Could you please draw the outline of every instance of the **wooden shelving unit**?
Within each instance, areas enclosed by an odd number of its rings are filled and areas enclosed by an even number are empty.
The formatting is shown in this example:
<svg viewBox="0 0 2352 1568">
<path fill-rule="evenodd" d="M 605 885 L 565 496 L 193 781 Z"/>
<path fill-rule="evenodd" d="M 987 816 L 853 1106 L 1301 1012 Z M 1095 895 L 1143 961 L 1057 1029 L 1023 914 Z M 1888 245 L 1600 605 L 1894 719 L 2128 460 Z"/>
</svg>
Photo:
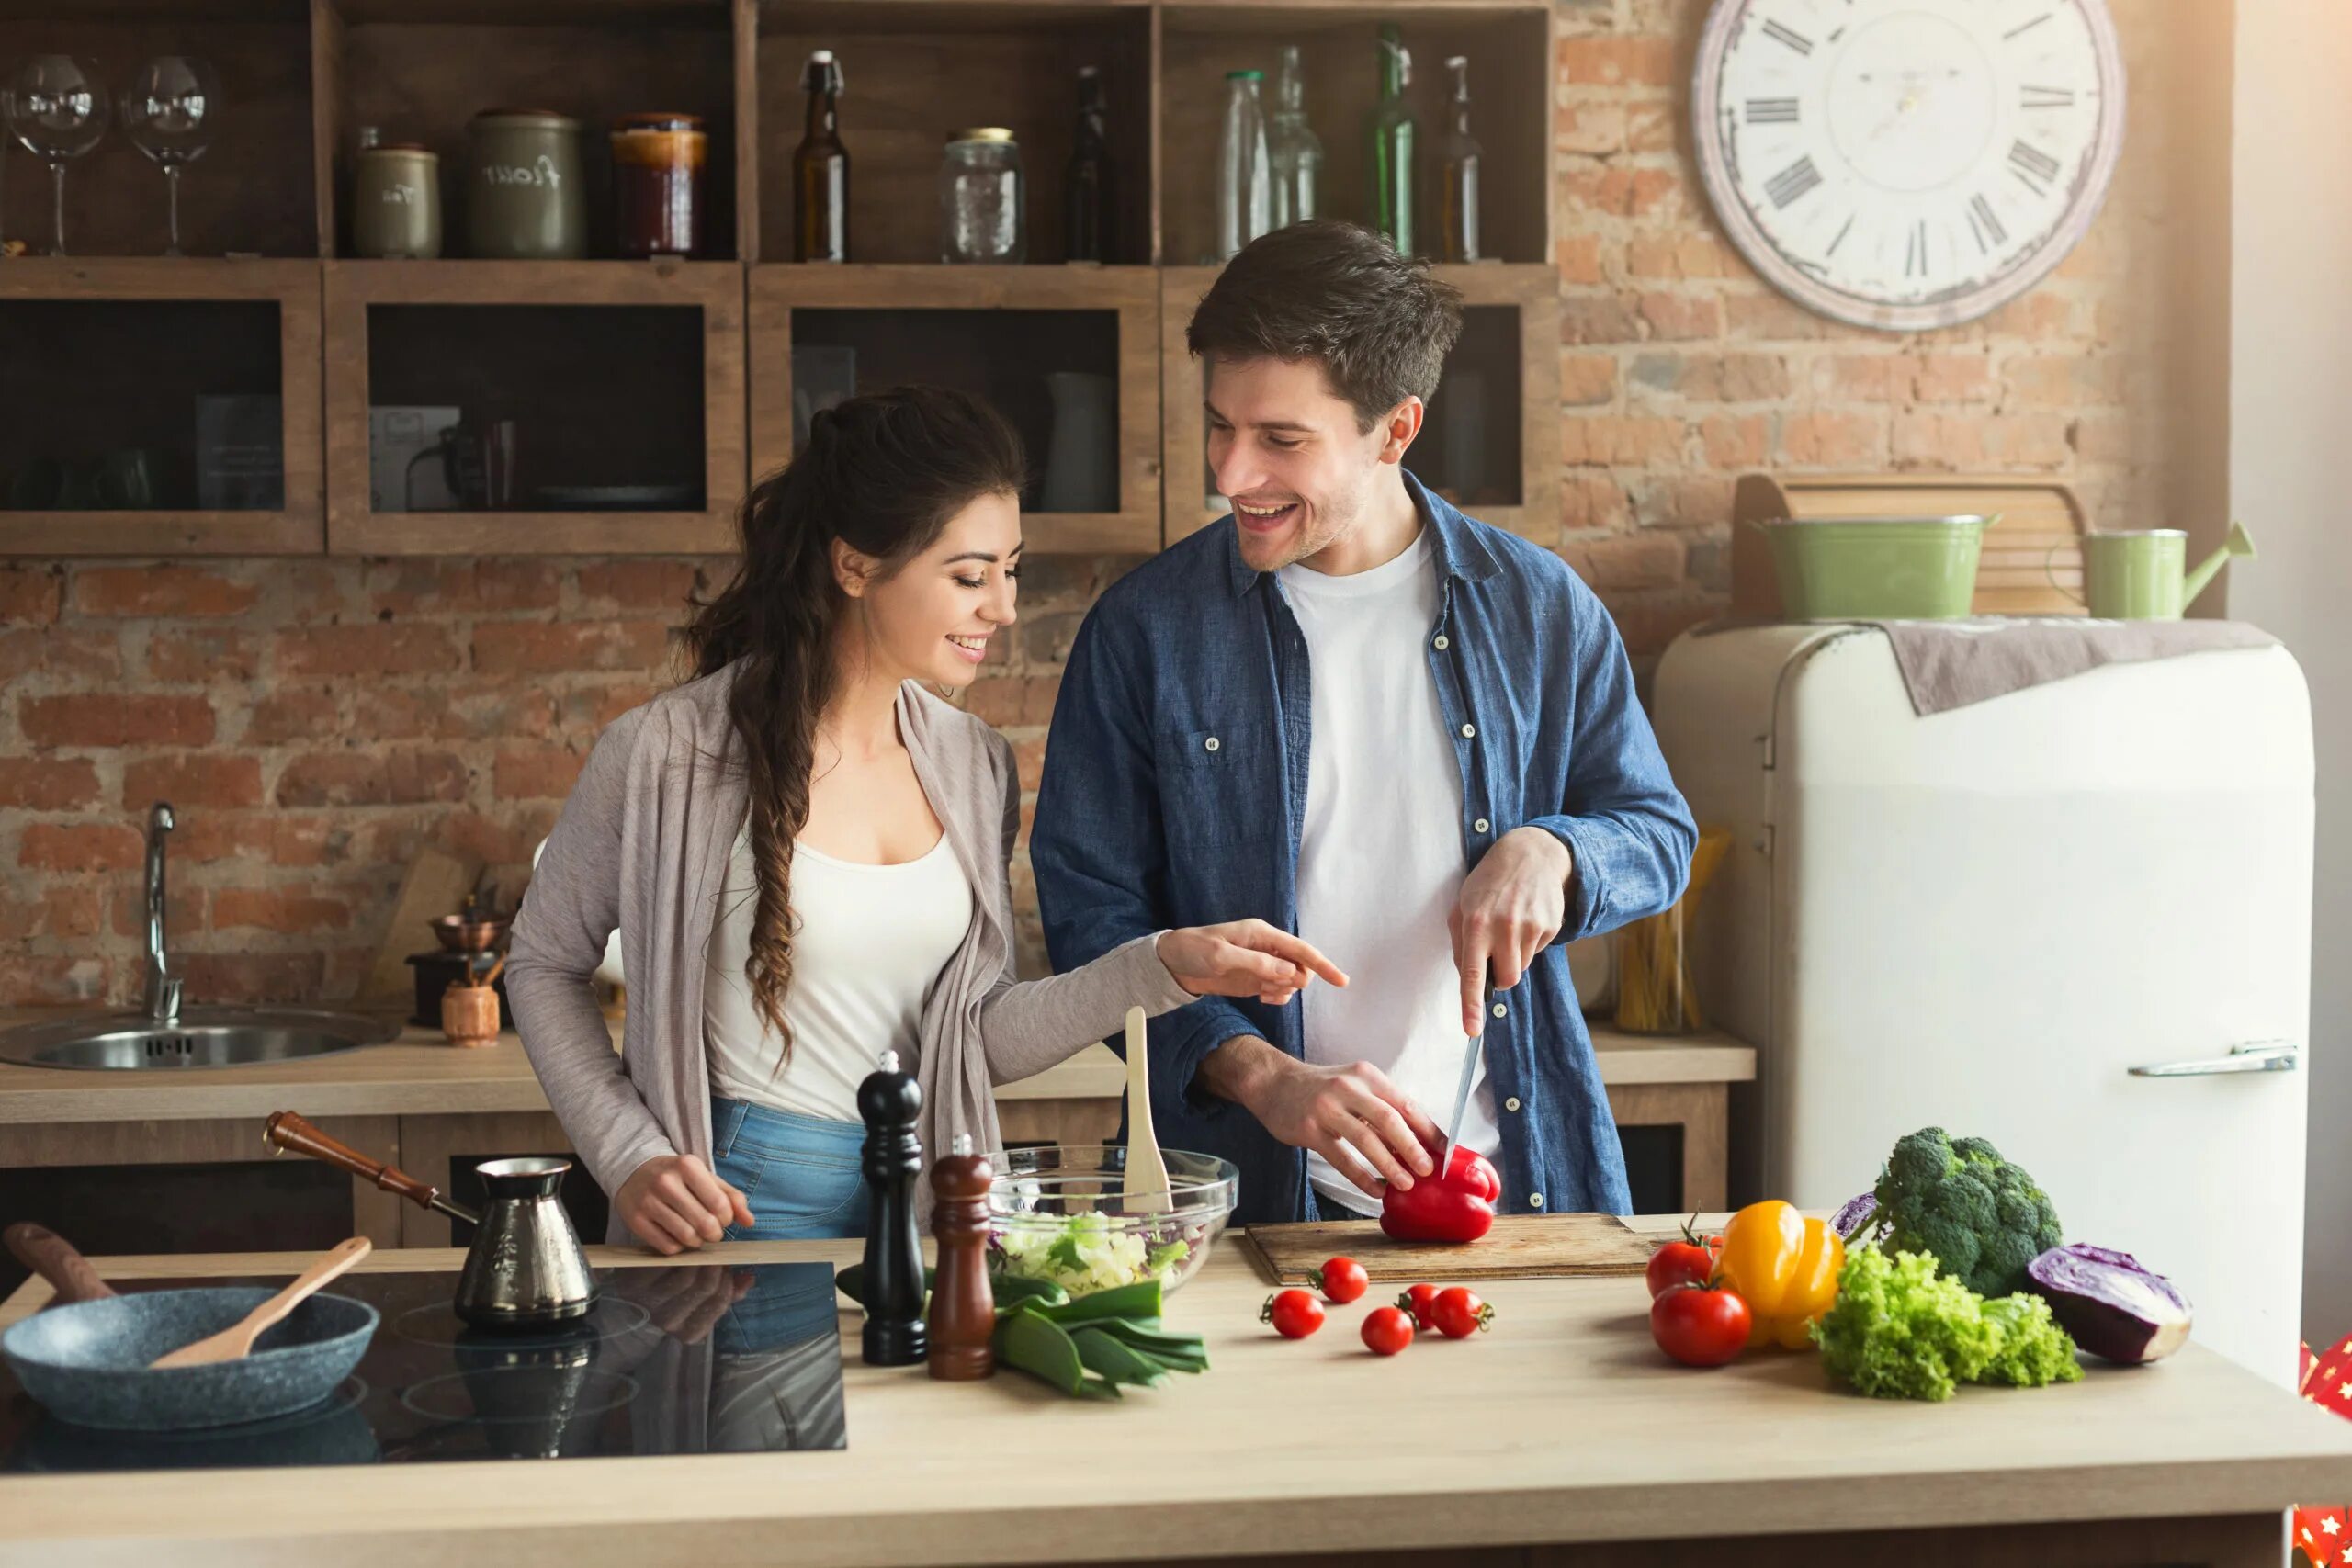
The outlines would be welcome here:
<svg viewBox="0 0 2352 1568">
<path fill-rule="evenodd" d="M 1273 66 L 1283 43 L 1303 50 L 1309 116 L 1327 146 L 1326 211 L 1363 216 L 1362 122 L 1374 97 L 1376 24 L 1396 20 L 1415 55 L 1414 108 L 1429 131 L 1442 124 L 1445 58 L 1467 57 L 1485 163 L 1486 264 L 1446 268 L 1476 318 L 1456 358 L 1480 377 L 1487 410 L 1469 511 L 1548 544 L 1557 540 L 1557 351 L 1551 166 L 1552 7 L 1548 0 L 13 0 L 0 7 L 0 60 L 53 49 L 96 56 L 117 72 L 154 52 L 204 53 L 223 73 L 224 132 L 183 191 L 189 260 L 106 254 L 160 249 L 162 178 L 118 146 L 69 174 L 69 239 L 105 260 L 0 263 L 0 316 L 27 300 L 277 300 L 285 417 L 287 507 L 280 513 L 0 513 L 0 554 L 724 552 L 750 480 L 790 457 L 795 341 L 858 345 L 861 387 L 923 377 L 981 389 L 1008 408 L 1042 472 L 1050 441 L 1043 378 L 1057 370 L 1105 375 L 1116 387 L 1117 507 L 1097 513 L 1024 513 L 1033 550 L 1146 552 L 1204 525 L 1199 372 L 1182 348 L 1183 320 L 1212 277 L 1214 153 L 1227 69 Z M 696 479 L 694 504 L 673 512 L 372 511 L 368 478 L 370 403 L 456 401 L 518 422 L 518 490 L 555 483 L 546 464 L 641 457 L 648 472 L 594 480 Z M 465 123 L 496 107 L 549 107 L 582 119 L 591 258 L 564 264 L 462 260 Z M 613 260 L 605 130 L 615 116 L 652 108 L 700 114 L 709 133 L 706 256 L 688 263 Z M 937 178 L 945 131 L 974 123 L 1011 126 L 1024 157 L 1029 265 L 971 269 L 937 264 Z M 353 258 L 342 192 L 361 125 L 441 153 L 447 260 L 387 263 Z M 801 135 L 800 64 L 819 46 L 843 63 L 842 132 L 852 154 L 851 265 L 792 265 L 791 154 Z M 1067 265 L 1062 204 L 1079 66 L 1102 73 L 1117 166 L 1114 265 Z M 126 362 L 78 362 L 64 390 L 101 446 Z M 7 182 L 6 232 L 39 235 L 45 192 L 36 177 Z"/>
<path fill-rule="evenodd" d="M 1049 512 L 1024 506 L 1023 536 L 1031 550 L 1149 552 L 1160 547 L 1160 357 L 1158 281 L 1149 267 L 989 267 L 863 265 L 828 267 L 762 265 L 752 269 L 750 286 L 752 468 L 764 474 L 790 459 L 793 433 L 792 348 L 797 341 L 847 343 L 857 346 L 859 390 L 874 390 L 924 375 L 988 394 L 1022 430 L 1034 469 L 1045 464 L 1048 424 L 1041 371 L 1090 370 L 1115 380 L 1119 507 L 1103 513 Z M 1008 367 L 1007 353 L 1023 355 Z"/>
<path fill-rule="evenodd" d="M 320 277 L 314 261 L 69 257 L 0 261 L 0 365 L 6 365 L 10 412 L 0 423 L 0 468 L 12 472 L 43 458 L 85 460 L 107 449 L 141 448 L 186 468 L 181 481 L 192 487 L 195 453 L 189 399 L 204 390 L 275 394 L 279 398 L 284 506 L 275 511 L 137 510 L 0 511 L 0 555 L 64 556 L 315 554 L 323 548 Z"/>
<path fill-rule="evenodd" d="M 724 553 L 745 482 L 742 271 L 733 263 L 444 262 L 331 261 L 325 264 L 328 549 L 338 554 Z M 698 482 L 701 503 L 690 512 L 476 511 L 377 512 L 369 508 L 369 406 L 456 400 L 399 390 L 401 386 L 470 389 L 470 404 L 494 418 L 537 414 L 518 441 L 553 438 L 574 461 L 592 463 L 612 452 L 667 454 L 658 474 Z M 380 310 L 406 310 L 401 325 L 408 373 L 390 384 L 372 318 Z M 518 456 L 518 491 L 547 482 L 552 470 L 526 446 Z M 529 379 L 516 381 L 479 357 L 486 336 L 509 362 L 531 360 Z M 662 424 L 694 430 L 693 450 L 662 435 Z M 637 354 L 613 354 L 607 335 L 640 345 Z"/>
</svg>

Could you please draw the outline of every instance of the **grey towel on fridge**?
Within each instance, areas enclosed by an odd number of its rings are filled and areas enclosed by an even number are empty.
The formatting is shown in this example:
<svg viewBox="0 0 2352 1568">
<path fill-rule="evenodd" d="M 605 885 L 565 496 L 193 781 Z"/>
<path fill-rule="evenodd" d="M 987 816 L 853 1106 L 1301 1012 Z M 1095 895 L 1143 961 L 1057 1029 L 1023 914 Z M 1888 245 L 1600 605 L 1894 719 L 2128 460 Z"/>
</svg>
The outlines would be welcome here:
<svg viewBox="0 0 2352 1568">
<path fill-rule="evenodd" d="M 2149 660 L 2200 651 L 2272 646 L 2278 639 L 2250 624 L 2221 620 L 2128 621 L 2054 616 L 2051 617 L 1988 617 L 1957 621 L 1892 620 L 1869 622 L 1887 635 L 1916 713 L 1924 716 L 2075 675 L 2105 664 Z"/>
</svg>

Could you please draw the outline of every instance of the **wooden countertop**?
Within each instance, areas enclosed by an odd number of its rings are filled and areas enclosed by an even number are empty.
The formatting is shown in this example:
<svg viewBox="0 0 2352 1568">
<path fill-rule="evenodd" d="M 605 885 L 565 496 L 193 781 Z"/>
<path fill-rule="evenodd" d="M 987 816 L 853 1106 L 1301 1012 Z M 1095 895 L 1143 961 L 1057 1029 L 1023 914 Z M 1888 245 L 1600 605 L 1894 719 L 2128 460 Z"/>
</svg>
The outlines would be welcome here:
<svg viewBox="0 0 2352 1568">
<path fill-rule="evenodd" d="M 289 1105 L 308 1116 L 378 1116 L 545 1111 L 548 1105 L 517 1039 L 509 1032 L 494 1045 L 467 1050 L 447 1045 L 438 1032 L 409 1026 L 394 1043 L 296 1061 L 197 1070 L 66 1070 L 0 1063 L 0 1125 L 86 1122 L 220 1120 L 263 1116 Z M 1717 1032 L 1680 1038 L 1624 1035 L 1596 1025 L 1592 1032 L 1605 1083 L 1637 1084 L 1747 1080 L 1755 1076 L 1754 1049 Z M 1041 1075 L 997 1088 L 1002 1100 L 1108 1099 L 1125 1093 L 1124 1064 L 1105 1046 L 1096 1043 Z M 53 1015 L 0 1015 L 0 1024 Z"/>
<path fill-rule="evenodd" d="M 1017 1373 L 963 1386 L 858 1362 L 854 1310 L 845 1313 L 846 1451 L 538 1463 L 449 1463 L 270 1471 L 0 1477 L 0 1563 L 193 1562 L 594 1568 L 650 1562 L 827 1565 L 1030 1562 L 1130 1556 L 1136 1544 L 1201 1557 L 1310 1547 L 1332 1552 L 1492 1544 L 2258 1513 L 2352 1494 L 2352 1427 L 2195 1344 L 2152 1369 L 2092 1368 L 2081 1384 L 2030 1392 L 1966 1388 L 1948 1404 L 1872 1402 L 1835 1390 L 1810 1354 L 1758 1354 L 1709 1373 L 1672 1367 L 1649 1344 L 1638 1279 L 1525 1280 L 1493 1284 L 1497 1327 L 1469 1342 L 1419 1341 L 1396 1360 L 1374 1359 L 1357 1344 L 1351 1308 L 1307 1342 L 1281 1341 L 1256 1321 L 1264 1291 L 1236 1247 L 1221 1247 L 1170 1306 L 1169 1321 L 1208 1337 L 1212 1371 L 1108 1405 L 1063 1399 Z M 266 1258 L 100 1259 L 115 1276 L 266 1272 Z M 711 1252 L 739 1261 L 854 1258 L 857 1243 L 741 1244 Z M 375 1253 L 368 1269 L 455 1269 L 457 1251 Z M 0 1325 L 23 1315 L 48 1289 L 35 1280 L 0 1308 Z M 657 1263 L 647 1256 L 594 1248 L 598 1263 Z M 1637 1224 L 1663 1235 L 1681 1222 L 1661 1216 Z"/>
</svg>

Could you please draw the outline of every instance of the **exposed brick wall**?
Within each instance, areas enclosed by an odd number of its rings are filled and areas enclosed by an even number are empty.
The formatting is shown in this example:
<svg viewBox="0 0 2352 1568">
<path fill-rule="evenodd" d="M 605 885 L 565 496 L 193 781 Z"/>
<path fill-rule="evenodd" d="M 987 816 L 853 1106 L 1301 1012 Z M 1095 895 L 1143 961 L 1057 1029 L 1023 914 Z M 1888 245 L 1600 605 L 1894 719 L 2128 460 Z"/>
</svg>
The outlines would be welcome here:
<svg viewBox="0 0 2352 1568">
<path fill-rule="evenodd" d="M 724 563 L 633 559 L 17 564 L 0 578 L 0 1005 L 129 998 L 139 984 L 139 823 L 152 797 L 179 806 L 170 920 L 195 1000 L 347 995 L 368 963 L 404 868 L 420 845 L 438 844 L 497 866 L 510 896 L 598 730 L 662 682 L 668 634 L 690 589 Z M 1689 150 L 1685 83 L 1705 0 L 1561 0 L 1555 131 L 1562 234 L 1564 507 L 1558 547 L 1610 604 L 1640 665 L 1723 600 L 1732 478 L 1747 468 L 1987 469 L 2064 475 L 2108 525 L 2167 518 L 2180 485 L 2182 235 L 2221 218 L 2182 206 L 2175 151 L 2214 130 L 2192 112 L 2196 46 L 2166 20 L 2171 0 L 2113 0 L 2132 82 L 2130 136 L 2115 189 L 2089 242 L 2043 287 L 1984 322 L 1914 338 L 1854 332 L 1804 313 L 1758 282 L 1708 219 Z M 969 705 L 1012 737 L 1033 789 L 1062 660 L 1083 611 L 1131 559 L 1042 558 L 1025 567 L 1022 626 L 972 691 Z M 1038 965 L 1034 914 L 1023 913 L 1025 966 Z M 1015 867 L 1016 902 L 1035 908 L 1026 864 Z"/>
<path fill-rule="evenodd" d="M 491 865 L 511 897 L 601 728 L 660 687 L 686 595 L 720 562 L 640 560 L 85 562 L 0 568 L 0 1004 L 128 998 L 141 976 L 141 825 L 151 799 L 175 805 L 168 920 L 175 953 L 186 956 L 192 1001 L 349 996 L 369 964 L 406 866 L 422 845 L 435 844 Z"/>
</svg>

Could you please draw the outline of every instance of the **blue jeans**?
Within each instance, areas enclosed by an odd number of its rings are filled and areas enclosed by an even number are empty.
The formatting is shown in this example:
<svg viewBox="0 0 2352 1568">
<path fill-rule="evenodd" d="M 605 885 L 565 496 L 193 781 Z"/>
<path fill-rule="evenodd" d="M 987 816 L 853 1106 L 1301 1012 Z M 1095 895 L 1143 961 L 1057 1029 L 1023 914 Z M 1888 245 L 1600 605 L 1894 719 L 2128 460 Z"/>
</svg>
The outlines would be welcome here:
<svg viewBox="0 0 2352 1568">
<path fill-rule="evenodd" d="M 803 1115 L 715 1096 L 711 1104 L 715 1174 L 742 1192 L 756 1220 L 752 1226 L 729 1225 L 724 1233 L 727 1240 L 788 1240 L 863 1237 L 867 1223 L 867 1190 L 861 1168 L 864 1124 Z"/>
</svg>

